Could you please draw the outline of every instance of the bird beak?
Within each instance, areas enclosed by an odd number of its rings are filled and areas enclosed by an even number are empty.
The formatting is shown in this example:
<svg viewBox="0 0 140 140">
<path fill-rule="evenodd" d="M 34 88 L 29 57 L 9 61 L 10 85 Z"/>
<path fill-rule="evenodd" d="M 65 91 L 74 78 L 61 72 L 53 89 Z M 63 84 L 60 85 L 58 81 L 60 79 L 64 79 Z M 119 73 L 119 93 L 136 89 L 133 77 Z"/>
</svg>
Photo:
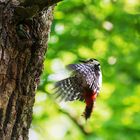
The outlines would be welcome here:
<svg viewBox="0 0 140 140">
<path fill-rule="evenodd" d="M 79 60 L 79 62 L 85 63 L 87 62 L 83 60 Z"/>
</svg>

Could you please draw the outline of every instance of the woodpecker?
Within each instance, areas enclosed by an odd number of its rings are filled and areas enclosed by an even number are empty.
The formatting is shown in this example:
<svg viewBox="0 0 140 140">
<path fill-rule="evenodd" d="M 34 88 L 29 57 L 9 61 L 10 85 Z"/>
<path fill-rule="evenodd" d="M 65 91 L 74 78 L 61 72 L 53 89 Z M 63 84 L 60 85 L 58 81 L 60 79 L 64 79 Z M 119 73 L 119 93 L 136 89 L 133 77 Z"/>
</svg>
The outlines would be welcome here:
<svg viewBox="0 0 140 140">
<path fill-rule="evenodd" d="M 68 69 L 72 71 L 72 75 L 69 77 L 63 80 L 56 82 L 55 85 L 56 93 L 57 97 L 64 101 L 73 101 L 75 100 L 84 101 L 86 104 L 85 110 L 83 114 L 83 115 L 87 121 L 88 118 L 90 118 L 94 105 L 96 98 L 99 93 L 101 87 L 102 81 L 102 75 L 99 61 L 96 59 L 91 59 L 87 60 L 80 60 L 80 63 L 76 64 L 71 64 L 67 66 Z"/>
</svg>

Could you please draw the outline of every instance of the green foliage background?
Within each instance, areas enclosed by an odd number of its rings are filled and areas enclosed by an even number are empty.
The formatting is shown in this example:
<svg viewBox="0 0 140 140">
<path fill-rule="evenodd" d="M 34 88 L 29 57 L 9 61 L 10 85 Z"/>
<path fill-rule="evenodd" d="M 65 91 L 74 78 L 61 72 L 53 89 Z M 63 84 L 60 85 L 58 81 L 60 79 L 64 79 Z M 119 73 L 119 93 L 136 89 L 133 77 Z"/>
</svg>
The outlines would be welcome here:
<svg viewBox="0 0 140 140">
<path fill-rule="evenodd" d="M 30 133 L 30 140 L 140 140 L 140 4 L 140 0 L 65 0 L 56 6 L 54 14 L 54 20 L 49 41 L 49 47 L 46 56 L 45 55 L 44 69 L 41 80 L 40 85 L 36 94 L 36 100 L 34 108 L 34 113 L 32 127 Z M 78 101 L 59 104 L 51 96 L 54 82 L 62 79 L 68 76 L 67 72 L 64 68 L 65 65 L 72 63 L 77 63 L 79 59 L 87 59 L 89 58 L 95 58 L 99 60 L 102 66 L 103 78 L 103 86 L 101 92 L 96 101 L 96 106 L 92 115 L 91 119 L 86 122 L 81 115 L 84 110 L 85 104 Z"/>
</svg>

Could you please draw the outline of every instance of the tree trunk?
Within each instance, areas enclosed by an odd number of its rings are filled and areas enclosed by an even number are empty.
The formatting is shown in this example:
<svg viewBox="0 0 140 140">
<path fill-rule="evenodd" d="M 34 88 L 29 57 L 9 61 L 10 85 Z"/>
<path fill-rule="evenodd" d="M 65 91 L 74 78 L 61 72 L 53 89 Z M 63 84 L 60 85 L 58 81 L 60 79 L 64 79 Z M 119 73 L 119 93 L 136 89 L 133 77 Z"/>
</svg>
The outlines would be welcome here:
<svg viewBox="0 0 140 140">
<path fill-rule="evenodd" d="M 0 3 L 0 140 L 28 140 L 28 133 L 32 118 L 33 107 L 35 99 L 35 90 L 39 82 L 39 78 L 43 68 L 44 53 L 46 52 L 47 46 L 48 35 L 50 31 L 50 28 L 52 20 L 52 16 L 53 6 L 51 6 L 42 12 L 39 12 L 35 15 L 30 18 L 22 18 L 15 14 L 15 9 L 20 5 L 16 0 L 10 1 L 5 0 L 1 0 Z"/>
</svg>

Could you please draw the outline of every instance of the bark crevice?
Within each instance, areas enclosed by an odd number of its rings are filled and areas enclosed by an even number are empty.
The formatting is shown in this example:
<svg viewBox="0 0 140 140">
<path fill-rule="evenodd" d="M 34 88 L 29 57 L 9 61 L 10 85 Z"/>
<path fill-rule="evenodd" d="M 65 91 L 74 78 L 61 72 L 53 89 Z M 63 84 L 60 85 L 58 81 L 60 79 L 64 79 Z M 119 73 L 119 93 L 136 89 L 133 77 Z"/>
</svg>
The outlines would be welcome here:
<svg viewBox="0 0 140 140">
<path fill-rule="evenodd" d="M 50 31 L 50 28 L 53 17 L 52 18 L 53 6 L 52 6 L 42 12 L 39 13 L 35 16 L 30 19 L 25 19 L 19 22 L 16 19 L 14 11 L 18 5 L 13 3 L 10 1 L 7 3 L 0 3 L 0 140 L 27 140 L 28 138 L 29 128 L 31 123 L 32 117 L 33 107 L 35 99 L 35 91 L 37 86 L 39 82 L 39 78 L 43 68 L 44 55 L 47 49 L 47 45 L 48 35 Z"/>
</svg>

